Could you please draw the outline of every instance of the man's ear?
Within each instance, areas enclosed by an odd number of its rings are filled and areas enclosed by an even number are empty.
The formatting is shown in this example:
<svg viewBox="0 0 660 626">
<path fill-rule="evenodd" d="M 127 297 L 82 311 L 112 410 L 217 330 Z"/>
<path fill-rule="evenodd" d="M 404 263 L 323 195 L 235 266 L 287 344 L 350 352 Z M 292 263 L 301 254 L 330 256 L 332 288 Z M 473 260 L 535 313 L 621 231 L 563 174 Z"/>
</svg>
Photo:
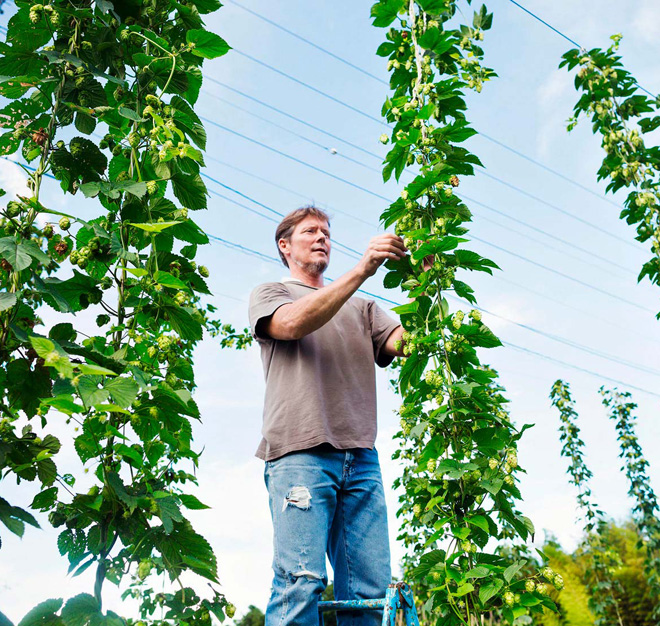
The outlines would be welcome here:
<svg viewBox="0 0 660 626">
<path fill-rule="evenodd" d="M 278 241 L 278 247 L 282 253 L 286 253 L 284 252 L 287 251 L 290 244 L 290 243 L 287 239 L 281 238 Z"/>
</svg>

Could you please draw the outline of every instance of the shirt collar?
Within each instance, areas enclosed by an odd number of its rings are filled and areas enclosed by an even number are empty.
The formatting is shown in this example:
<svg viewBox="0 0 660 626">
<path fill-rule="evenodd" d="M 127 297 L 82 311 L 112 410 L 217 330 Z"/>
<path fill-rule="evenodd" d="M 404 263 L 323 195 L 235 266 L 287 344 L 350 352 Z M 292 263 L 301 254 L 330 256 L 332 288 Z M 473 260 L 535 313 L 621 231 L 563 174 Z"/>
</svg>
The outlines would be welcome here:
<svg viewBox="0 0 660 626">
<path fill-rule="evenodd" d="M 291 283 L 301 285 L 309 288 L 316 289 L 318 288 L 314 287 L 313 287 L 306 284 L 301 281 L 290 276 L 286 276 L 281 279 L 282 284 L 283 283 Z"/>
</svg>

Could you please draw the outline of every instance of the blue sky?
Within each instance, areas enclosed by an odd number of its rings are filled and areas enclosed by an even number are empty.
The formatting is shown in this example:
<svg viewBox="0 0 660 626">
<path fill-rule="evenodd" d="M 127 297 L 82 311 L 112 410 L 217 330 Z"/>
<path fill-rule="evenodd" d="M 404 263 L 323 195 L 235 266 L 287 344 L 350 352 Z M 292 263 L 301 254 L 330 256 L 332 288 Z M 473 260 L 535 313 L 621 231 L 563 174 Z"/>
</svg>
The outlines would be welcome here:
<svg viewBox="0 0 660 626">
<path fill-rule="evenodd" d="M 621 520 L 630 508 L 614 433 L 596 392 L 607 376 L 647 391 L 632 391 L 639 404 L 638 434 L 651 465 L 652 484 L 660 490 L 658 404 L 660 324 L 653 315 L 660 307 L 656 291 L 648 283 L 636 284 L 636 275 L 647 254 L 594 179 L 602 151 L 587 122 L 569 134 L 564 129 L 576 98 L 571 76 L 556 67 L 570 44 L 508 1 L 500 0 L 487 6 L 495 15 L 493 29 L 485 35 L 486 63 L 500 75 L 480 93 L 468 95 L 469 118 L 477 130 L 585 186 L 589 193 L 479 135 L 468 142 L 488 170 L 460 184 L 474 214 L 472 248 L 496 261 L 503 270 L 494 277 L 468 276 L 482 307 L 495 314 L 483 318 L 508 345 L 481 355 L 501 372 L 515 422 L 536 424 L 521 440 L 519 458 L 527 473 L 522 482 L 523 511 L 535 521 L 540 541 L 548 528 L 570 549 L 579 537 L 573 490 L 569 487 L 557 435 L 558 417 L 549 407 L 548 392 L 557 377 L 570 381 L 577 404 L 595 498 L 610 515 Z M 207 76 L 382 157 L 386 150 L 377 140 L 385 128 L 367 116 L 378 117 L 387 91 L 385 61 L 374 54 L 385 33 L 370 26 L 368 2 L 240 1 L 244 6 L 292 30 L 381 79 L 371 78 L 281 31 L 229 1 L 209 22 L 208 27 L 225 37 L 235 50 L 205 67 Z M 378 159 L 209 80 L 205 82 L 197 110 L 205 117 L 296 159 L 290 159 L 208 123 L 207 175 L 262 204 L 255 203 L 209 180 L 209 188 L 274 219 L 280 214 L 312 201 L 330 210 L 335 247 L 327 276 L 339 276 L 356 262 L 338 251 L 337 241 L 360 251 L 378 230 L 378 215 L 401 187 L 381 182 Z M 217 551 L 223 589 L 242 613 L 251 602 L 264 609 L 270 584 L 270 526 L 261 462 L 252 457 L 259 440 L 263 383 L 258 347 L 239 353 L 223 351 L 209 338 L 197 352 L 198 401 L 204 419 L 195 432 L 198 445 L 206 447 L 199 472 L 201 498 L 214 509 L 194 515 L 197 527 L 209 538 Z M 660 69 L 656 62 L 660 37 L 660 8 L 650 0 L 529 1 L 524 5 L 586 47 L 608 46 L 610 34 L 621 32 L 624 63 L 648 90 L 660 89 Z M 57 555 L 54 532 L 29 530 L 22 541 L 7 535 L 0 567 L 0 608 L 16 621 L 37 601 L 92 589 L 91 573 L 68 580 L 64 560 Z M 285 276 L 284 268 L 215 243 L 200 252 L 223 320 L 241 327 L 247 325 L 247 300 L 253 286 Z M 196 216 L 209 233 L 275 257 L 273 222 L 213 194 L 207 211 Z M 379 372 L 379 448 L 386 485 L 391 485 L 399 470 L 389 458 L 395 449 L 397 397 L 388 389 L 385 372 Z M 92 201 L 65 198 L 55 184 L 46 183 L 49 205 L 90 215 L 98 208 Z M 0 162 L 0 186 L 18 192 L 23 184 L 19 168 Z M 243 56 L 249 55 L 363 112 L 355 112 Z M 398 301 L 401 295 L 383 288 L 380 273 L 363 285 L 369 292 Z M 31 501 L 31 487 L 3 486 L 3 495 L 18 503 Z M 62 452 L 61 467 L 77 474 L 81 470 L 72 450 Z M 392 537 L 396 536 L 396 494 L 388 489 Z M 108 608 L 118 604 L 118 593 L 109 589 Z M 63 438 L 71 436 L 65 424 L 53 424 Z M 13 8 L 8 6 L 0 22 L 5 25 Z M 580 350 L 546 335 L 584 346 Z M 76 324 L 90 324 L 83 315 Z M 395 559 L 402 552 L 393 544 Z"/>
</svg>

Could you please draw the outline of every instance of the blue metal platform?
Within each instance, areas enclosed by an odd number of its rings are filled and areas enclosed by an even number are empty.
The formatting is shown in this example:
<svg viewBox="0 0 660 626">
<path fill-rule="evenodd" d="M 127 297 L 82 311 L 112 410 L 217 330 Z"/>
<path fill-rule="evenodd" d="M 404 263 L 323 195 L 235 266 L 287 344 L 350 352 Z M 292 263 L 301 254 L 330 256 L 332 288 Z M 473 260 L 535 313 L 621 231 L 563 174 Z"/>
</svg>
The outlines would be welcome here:
<svg viewBox="0 0 660 626">
<path fill-rule="evenodd" d="M 396 622 L 397 610 L 403 610 L 405 626 L 419 626 L 418 618 L 411 589 L 406 583 L 398 582 L 389 585 L 385 598 L 345 601 L 329 601 L 319 602 L 319 623 L 323 626 L 323 613 L 333 611 L 354 611 L 383 610 L 383 617 L 382 626 L 395 626 Z"/>
</svg>

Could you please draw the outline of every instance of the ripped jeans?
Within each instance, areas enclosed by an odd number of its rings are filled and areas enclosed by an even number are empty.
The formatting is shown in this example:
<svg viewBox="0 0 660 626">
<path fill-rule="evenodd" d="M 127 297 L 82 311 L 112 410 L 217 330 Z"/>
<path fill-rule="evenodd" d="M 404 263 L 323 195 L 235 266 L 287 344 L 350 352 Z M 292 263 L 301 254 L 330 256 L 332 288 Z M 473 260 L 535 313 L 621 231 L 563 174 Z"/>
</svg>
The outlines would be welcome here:
<svg viewBox="0 0 660 626">
<path fill-rule="evenodd" d="M 310 449 L 292 453 L 266 463 L 265 476 L 274 530 L 273 588 L 266 612 L 265 626 L 314 626 L 318 624 L 317 602 L 327 583 L 325 557 L 327 553 L 334 572 L 334 593 L 337 600 L 371 599 L 384 597 L 391 578 L 386 508 L 377 450 L 362 449 L 338 450 L 327 444 Z M 337 614 L 339 626 L 379 626 L 382 622 L 382 611 L 342 612 Z"/>
</svg>

